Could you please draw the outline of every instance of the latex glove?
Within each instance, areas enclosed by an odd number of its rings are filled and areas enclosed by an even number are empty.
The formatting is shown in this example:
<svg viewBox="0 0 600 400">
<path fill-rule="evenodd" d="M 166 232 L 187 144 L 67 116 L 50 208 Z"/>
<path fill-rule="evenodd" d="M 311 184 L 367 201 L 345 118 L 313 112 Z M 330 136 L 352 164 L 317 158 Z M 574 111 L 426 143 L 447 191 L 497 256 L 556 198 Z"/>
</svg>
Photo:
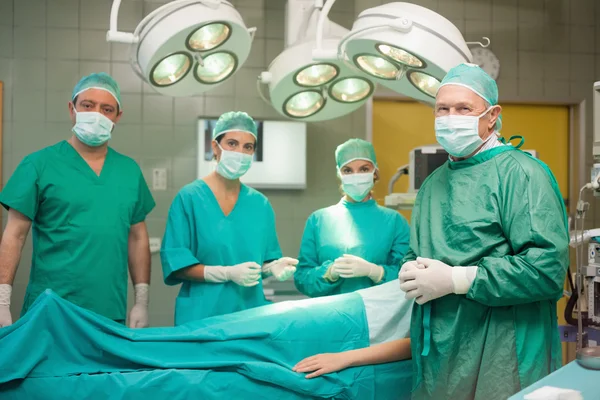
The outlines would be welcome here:
<svg viewBox="0 0 600 400">
<path fill-rule="evenodd" d="M 304 373 L 311 372 L 305 376 L 308 379 L 335 372 L 348 368 L 352 363 L 350 355 L 348 352 L 342 352 L 340 353 L 325 353 L 306 358 L 294 366 L 292 370 L 295 372 Z"/>
<path fill-rule="evenodd" d="M 401 282 L 400 287 L 406 294 L 405 299 L 414 299 L 419 304 L 424 304 L 430 301 L 452 293 L 459 294 L 463 294 L 467 293 L 476 275 L 477 267 L 452 267 L 440 261 L 436 260 L 418 257 L 416 263 L 426 267 L 421 269 L 413 264 L 406 263 L 402 268 L 400 272 L 400 278 Z"/>
<path fill-rule="evenodd" d="M 279 281 L 284 281 L 288 279 L 293 276 L 296 270 L 296 266 L 299 262 L 299 260 L 288 257 L 284 257 L 267 264 L 263 266 L 262 270 L 264 274 L 273 276 Z"/>
<path fill-rule="evenodd" d="M 420 264 L 416 261 L 411 261 L 404 263 L 400 269 L 398 275 L 399 281 L 401 285 L 407 280 L 406 277 L 408 272 L 413 271 L 417 269 L 424 269 L 425 267 L 424 265 Z"/>
<path fill-rule="evenodd" d="M 146 283 L 139 283 L 134 286 L 135 303 L 130 312 L 129 317 L 129 328 L 145 328 L 149 326 L 148 317 L 149 291 L 149 285 Z"/>
<path fill-rule="evenodd" d="M 342 257 L 338 258 L 334 261 L 333 268 L 336 274 L 343 278 L 369 277 L 374 283 L 378 283 L 382 280 L 384 273 L 383 267 L 377 265 L 367 261 L 362 258 L 352 255 L 344 254 Z"/>
<path fill-rule="evenodd" d="M 247 262 L 231 266 L 204 266 L 204 278 L 206 282 L 217 283 L 222 283 L 231 281 L 239 285 L 239 286 L 250 287 L 258 285 L 261 274 L 261 267 L 255 262 Z"/>
<path fill-rule="evenodd" d="M 8 284 L 0 284 L 0 328 L 9 326 L 13 323 L 11 314 L 10 309 L 10 303 L 12 290 L 12 286 Z"/>
<path fill-rule="evenodd" d="M 335 264 L 332 262 L 328 268 L 326 272 L 323 277 L 326 280 L 330 282 L 335 282 L 339 280 L 340 276 L 335 267 Z"/>
</svg>

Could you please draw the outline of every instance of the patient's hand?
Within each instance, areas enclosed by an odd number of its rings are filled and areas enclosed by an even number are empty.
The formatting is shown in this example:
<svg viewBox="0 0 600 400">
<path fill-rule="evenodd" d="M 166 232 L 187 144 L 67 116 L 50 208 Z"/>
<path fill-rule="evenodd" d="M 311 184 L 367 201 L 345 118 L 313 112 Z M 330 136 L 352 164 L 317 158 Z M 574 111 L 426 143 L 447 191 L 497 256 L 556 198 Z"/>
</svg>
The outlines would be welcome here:
<svg viewBox="0 0 600 400">
<path fill-rule="evenodd" d="M 346 351 L 341 353 L 326 353 L 320 354 L 306 358 L 298 363 L 293 369 L 293 371 L 301 373 L 307 373 L 306 378 L 308 379 L 320 376 L 326 374 L 339 371 L 348 368 L 352 362 L 350 354 Z"/>
</svg>

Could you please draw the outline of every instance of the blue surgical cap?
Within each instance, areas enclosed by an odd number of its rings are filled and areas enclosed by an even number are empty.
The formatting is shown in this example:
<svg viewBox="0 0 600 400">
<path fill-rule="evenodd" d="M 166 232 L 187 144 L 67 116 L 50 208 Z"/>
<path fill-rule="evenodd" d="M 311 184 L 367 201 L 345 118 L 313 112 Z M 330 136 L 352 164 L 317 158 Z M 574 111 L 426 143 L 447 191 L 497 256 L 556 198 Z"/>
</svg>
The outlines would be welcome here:
<svg viewBox="0 0 600 400">
<path fill-rule="evenodd" d="M 220 136 L 228 132 L 237 131 L 245 132 L 251 134 L 257 139 L 257 126 L 254 120 L 247 113 L 243 112 L 230 111 L 221 115 L 215 125 L 212 136 L 213 140 L 217 139 Z"/>
<path fill-rule="evenodd" d="M 440 88 L 446 85 L 457 85 L 465 87 L 469 89 L 485 100 L 490 106 L 494 106 L 498 104 L 498 88 L 495 80 L 482 69 L 478 65 L 463 63 L 451 69 L 443 79 L 441 83 Z M 496 129 L 499 132 L 502 126 L 501 115 L 497 118 Z"/>
<path fill-rule="evenodd" d="M 355 160 L 364 160 L 372 162 L 377 169 L 377 162 L 374 147 L 370 142 L 360 139 L 351 139 L 338 146 L 335 152 L 335 158 L 338 169 L 341 169 L 345 165 Z"/>
<path fill-rule="evenodd" d="M 95 89 L 104 90 L 110 93 L 116 100 L 120 108 L 122 108 L 121 104 L 120 89 L 116 81 L 107 73 L 102 72 L 100 73 L 93 73 L 90 75 L 83 77 L 75 86 L 72 93 L 72 101 L 81 93 L 89 89 Z"/>
</svg>

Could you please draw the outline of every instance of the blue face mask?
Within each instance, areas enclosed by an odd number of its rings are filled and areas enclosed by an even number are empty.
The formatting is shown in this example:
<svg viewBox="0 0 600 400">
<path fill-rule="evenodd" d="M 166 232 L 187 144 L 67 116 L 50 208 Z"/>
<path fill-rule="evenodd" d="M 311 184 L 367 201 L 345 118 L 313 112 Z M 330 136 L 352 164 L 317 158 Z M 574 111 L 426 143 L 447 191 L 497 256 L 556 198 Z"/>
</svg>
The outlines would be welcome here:
<svg viewBox="0 0 600 400">
<path fill-rule="evenodd" d="M 78 139 L 85 144 L 92 147 L 97 147 L 102 145 L 111 139 L 111 132 L 115 124 L 110 119 L 98 112 L 78 112 L 74 109 L 76 117 L 76 122 L 72 130 Z"/>
<path fill-rule="evenodd" d="M 252 155 L 231 151 L 226 151 L 218 144 L 217 144 L 221 151 L 221 156 L 216 168 L 216 172 L 220 175 L 229 180 L 233 180 L 238 179 L 248 171 L 252 163 Z"/>
<path fill-rule="evenodd" d="M 374 186 L 374 172 L 367 173 L 361 173 L 341 175 L 342 184 L 342 188 L 345 193 L 351 198 L 355 201 L 359 202 L 364 200 Z"/>
<path fill-rule="evenodd" d="M 484 143 L 479 134 L 479 120 L 494 107 L 489 107 L 485 112 L 478 116 L 451 115 L 436 117 L 435 122 L 435 128 L 436 138 L 439 144 L 451 155 L 458 158 L 466 157 L 472 154 Z"/>
</svg>

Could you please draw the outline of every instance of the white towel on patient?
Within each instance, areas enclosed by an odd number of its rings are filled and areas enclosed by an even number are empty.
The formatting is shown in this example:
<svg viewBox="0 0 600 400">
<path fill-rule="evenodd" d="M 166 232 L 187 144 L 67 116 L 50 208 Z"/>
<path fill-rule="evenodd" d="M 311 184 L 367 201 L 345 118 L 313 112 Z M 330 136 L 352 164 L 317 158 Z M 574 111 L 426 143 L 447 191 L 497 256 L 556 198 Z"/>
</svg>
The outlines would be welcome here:
<svg viewBox="0 0 600 400">
<path fill-rule="evenodd" d="M 358 290 L 357 293 L 363 297 L 369 330 L 370 345 L 383 343 L 403 338 L 409 337 L 410 324 L 412 308 L 414 301 L 405 299 L 405 293 L 400 290 L 399 281 L 395 280 L 381 285 L 374 286 L 370 288 Z"/>
<path fill-rule="evenodd" d="M 524 400 L 583 400 L 583 397 L 580 392 L 575 390 L 569 389 L 565 389 L 548 386 L 543 386 L 545 387 L 540 388 L 529 394 L 524 396 Z"/>
</svg>

